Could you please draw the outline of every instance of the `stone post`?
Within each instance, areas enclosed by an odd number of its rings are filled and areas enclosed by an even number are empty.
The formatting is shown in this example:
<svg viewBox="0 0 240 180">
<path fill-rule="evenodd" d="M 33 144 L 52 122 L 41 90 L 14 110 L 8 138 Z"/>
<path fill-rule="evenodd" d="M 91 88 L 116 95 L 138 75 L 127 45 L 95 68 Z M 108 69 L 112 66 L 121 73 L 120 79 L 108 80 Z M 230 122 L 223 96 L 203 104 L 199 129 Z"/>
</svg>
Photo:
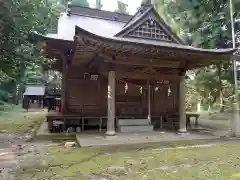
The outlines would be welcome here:
<svg viewBox="0 0 240 180">
<path fill-rule="evenodd" d="M 186 120 L 185 103 L 185 81 L 184 77 L 186 76 L 182 75 L 184 76 L 180 76 L 179 89 L 179 120 L 180 125 L 179 132 L 182 133 L 186 133 L 187 131 L 186 124 Z"/>
<path fill-rule="evenodd" d="M 115 71 L 109 71 L 108 78 L 108 113 L 107 130 L 106 135 L 109 136 L 114 136 L 116 134 L 115 131 Z"/>
</svg>

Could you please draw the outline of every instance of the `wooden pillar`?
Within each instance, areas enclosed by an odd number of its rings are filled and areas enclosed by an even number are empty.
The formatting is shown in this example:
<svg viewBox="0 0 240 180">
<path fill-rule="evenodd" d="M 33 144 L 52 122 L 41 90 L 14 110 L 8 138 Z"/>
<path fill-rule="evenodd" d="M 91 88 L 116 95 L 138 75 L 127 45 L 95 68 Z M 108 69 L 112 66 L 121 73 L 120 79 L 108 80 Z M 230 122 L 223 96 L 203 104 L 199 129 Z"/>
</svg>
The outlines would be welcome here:
<svg viewBox="0 0 240 180">
<path fill-rule="evenodd" d="M 108 113 L 107 130 L 106 135 L 109 136 L 114 136 L 116 134 L 115 131 L 115 71 L 109 71 L 108 78 Z"/>
<path fill-rule="evenodd" d="M 179 87 L 179 120 L 180 126 L 179 131 L 180 133 L 184 133 L 187 132 L 186 124 L 186 120 L 185 103 L 185 79 L 183 74 L 180 78 Z"/>
<path fill-rule="evenodd" d="M 62 79 L 61 94 L 61 101 L 62 109 L 61 111 L 64 115 L 67 111 L 67 73 L 68 75 L 67 71 L 68 73 L 66 58 L 64 57 L 62 57 Z"/>
<path fill-rule="evenodd" d="M 231 136 L 235 137 L 239 137 L 240 136 L 240 132 L 239 121 L 238 122 L 239 118 L 238 105 L 237 103 L 233 103 L 233 115 L 231 123 Z"/>
<path fill-rule="evenodd" d="M 151 124 L 151 87 L 149 79 L 148 81 L 148 116 L 149 124 Z"/>
</svg>

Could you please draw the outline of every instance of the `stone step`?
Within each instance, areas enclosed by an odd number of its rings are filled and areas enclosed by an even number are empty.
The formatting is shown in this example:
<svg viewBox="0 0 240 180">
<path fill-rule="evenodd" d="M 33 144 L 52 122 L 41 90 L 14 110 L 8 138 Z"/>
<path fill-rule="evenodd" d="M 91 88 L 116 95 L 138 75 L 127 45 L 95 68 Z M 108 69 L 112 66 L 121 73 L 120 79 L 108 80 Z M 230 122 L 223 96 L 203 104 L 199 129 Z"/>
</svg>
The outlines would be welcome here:
<svg viewBox="0 0 240 180">
<path fill-rule="evenodd" d="M 153 130 L 153 125 L 132 125 L 134 126 L 126 125 L 128 126 L 124 125 L 126 126 L 119 126 L 119 132 L 131 132 L 135 133 L 140 132 L 152 132 Z"/>
<path fill-rule="evenodd" d="M 147 119 L 118 119 L 118 126 L 122 126 L 133 125 L 149 125 L 149 120 Z"/>
</svg>

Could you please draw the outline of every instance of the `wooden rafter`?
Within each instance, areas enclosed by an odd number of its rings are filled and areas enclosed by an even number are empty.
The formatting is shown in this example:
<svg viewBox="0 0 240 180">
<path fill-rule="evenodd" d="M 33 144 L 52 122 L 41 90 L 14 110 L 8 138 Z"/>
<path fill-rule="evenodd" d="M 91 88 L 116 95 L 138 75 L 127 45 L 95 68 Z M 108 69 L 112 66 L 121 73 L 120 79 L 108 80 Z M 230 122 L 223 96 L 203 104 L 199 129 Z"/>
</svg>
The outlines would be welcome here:
<svg viewBox="0 0 240 180">
<path fill-rule="evenodd" d="M 103 55 L 110 57 L 115 56 L 116 59 L 125 58 L 129 62 L 123 62 L 131 65 L 129 60 L 135 58 L 142 62 L 145 60 L 154 59 L 153 66 L 158 59 L 163 62 L 168 61 L 172 61 L 179 62 L 183 60 L 187 60 L 189 65 L 186 69 L 192 69 L 199 65 L 203 64 L 206 65 L 210 62 L 213 64 L 217 63 L 217 60 L 221 60 L 224 61 L 229 60 L 230 53 L 234 50 L 225 51 L 221 51 L 217 52 L 208 50 L 200 50 L 192 48 L 177 47 L 155 46 L 148 44 L 140 46 L 137 42 L 134 46 L 132 42 L 128 42 L 118 43 L 116 42 L 121 40 L 109 39 L 105 39 L 105 41 L 99 37 L 99 40 L 89 36 L 80 39 L 82 40 L 87 47 L 89 47 Z M 123 63 L 122 61 L 114 63 Z"/>
</svg>

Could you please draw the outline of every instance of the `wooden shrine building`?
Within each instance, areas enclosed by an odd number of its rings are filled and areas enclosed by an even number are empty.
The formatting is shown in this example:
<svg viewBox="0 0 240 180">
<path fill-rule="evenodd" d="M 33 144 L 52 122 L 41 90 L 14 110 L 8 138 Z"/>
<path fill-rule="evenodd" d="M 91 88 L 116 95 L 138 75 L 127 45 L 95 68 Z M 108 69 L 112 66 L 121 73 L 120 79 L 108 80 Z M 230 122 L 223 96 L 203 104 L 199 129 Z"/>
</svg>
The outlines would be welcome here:
<svg viewBox="0 0 240 180">
<path fill-rule="evenodd" d="M 58 30 L 57 34 L 52 34 L 40 37 L 46 42 L 44 48 L 47 56 L 58 60 L 51 67 L 59 70 L 63 72 L 62 85 L 62 109 L 61 116 L 65 119 L 71 117 L 77 122 L 81 119 L 89 122 L 93 119 L 106 119 L 107 131 L 106 135 L 114 135 L 116 127 L 120 124 L 128 125 L 115 120 L 123 119 L 131 121 L 135 120 L 138 121 L 146 120 L 151 124 L 155 124 L 160 120 L 165 123 L 172 124 L 172 127 L 186 133 L 185 94 L 184 78 L 186 71 L 192 69 L 219 63 L 230 60 L 235 49 L 202 49 L 189 46 L 182 41 L 171 29 L 164 21 L 149 2 L 145 2 L 134 16 L 112 12 L 88 8 L 77 7 L 70 4 L 67 13 L 62 15 L 59 19 Z"/>
<path fill-rule="evenodd" d="M 43 101 L 44 103 L 45 90 L 45 86 L 41 84 L 26 84 L 25 87 L 25 92 L 23 94 L 23 98 L 22 102 L 23 108 L 28 110 L 29 109 L 38 109 L 43 108 L 44 104 Z"/>
</svg>

